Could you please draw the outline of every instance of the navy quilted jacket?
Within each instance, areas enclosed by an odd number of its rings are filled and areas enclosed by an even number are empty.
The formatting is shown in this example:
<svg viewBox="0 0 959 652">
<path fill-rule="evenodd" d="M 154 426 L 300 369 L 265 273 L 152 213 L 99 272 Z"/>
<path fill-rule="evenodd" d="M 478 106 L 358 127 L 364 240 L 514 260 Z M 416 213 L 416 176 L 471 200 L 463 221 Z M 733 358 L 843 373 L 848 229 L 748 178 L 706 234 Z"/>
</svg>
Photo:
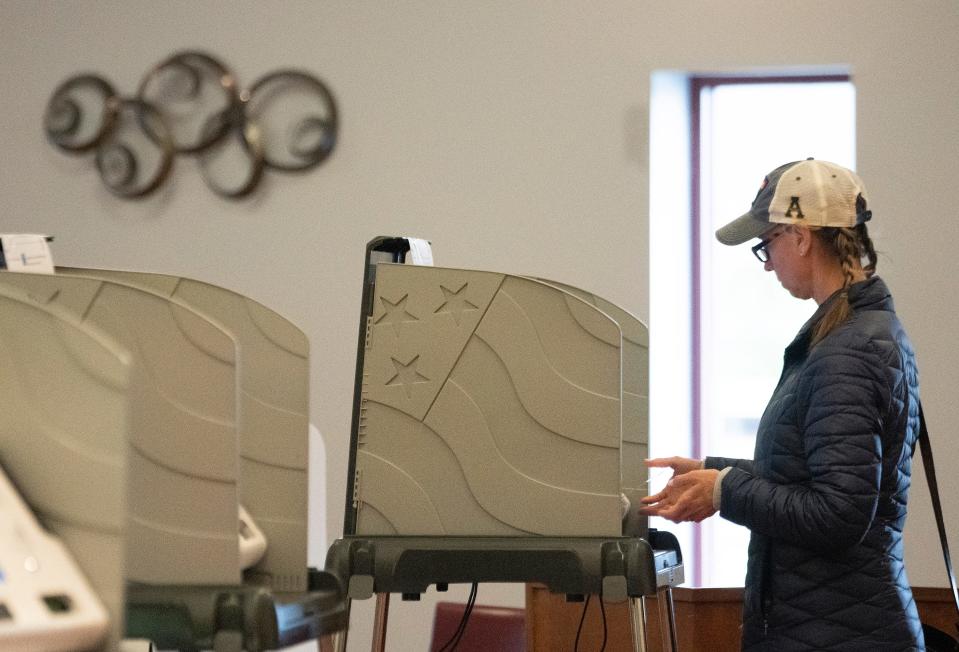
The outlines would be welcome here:
<svg viewBox="0 0 959 652">
<path fill-rule="evenodd" d="M 751 529 L 743 615 L 743 649 L 777 651 L 822 650 L 863 651 L 924 649 L 920 623 L 903 564 L 903 534 L 913 452 L 918 436 L 918 381 L 913 349 L 894 311 L 892 298 L 884 282 L 875 276 L 849 288 L 852 317 L 810 350 L 810 330 L 830 302 L 826 300 L 785 351 L 783 373 L 759 424 L 753 461 L 707 457 L 706 468 L 733 467 L 722 481 L 721 516 Z"/>
</svg>

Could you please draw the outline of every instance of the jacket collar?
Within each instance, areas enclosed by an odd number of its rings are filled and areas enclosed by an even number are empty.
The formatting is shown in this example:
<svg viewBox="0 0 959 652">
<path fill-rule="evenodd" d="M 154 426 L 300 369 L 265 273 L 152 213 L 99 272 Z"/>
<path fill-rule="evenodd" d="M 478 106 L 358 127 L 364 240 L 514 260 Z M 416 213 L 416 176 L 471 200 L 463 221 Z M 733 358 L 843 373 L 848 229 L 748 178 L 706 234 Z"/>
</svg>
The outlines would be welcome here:
<svg viewBox="0 0 959 652">
<path fill-rule="evenodd" d="M 854 312 L 872 310 L 879 310 L 894 311 L 893 299 L 888 288 L 881 278 L 875 275 L 865 280 L 851 285 L 848 290 L 848 299 Z M 802 327 L 786 350 L 787 358 L 798 349 L 805 351 L 808 347 L 812 330 L 843 292 L 841 288 L 835 292 L 820 305 L 815 312 Z"/>
</svg>

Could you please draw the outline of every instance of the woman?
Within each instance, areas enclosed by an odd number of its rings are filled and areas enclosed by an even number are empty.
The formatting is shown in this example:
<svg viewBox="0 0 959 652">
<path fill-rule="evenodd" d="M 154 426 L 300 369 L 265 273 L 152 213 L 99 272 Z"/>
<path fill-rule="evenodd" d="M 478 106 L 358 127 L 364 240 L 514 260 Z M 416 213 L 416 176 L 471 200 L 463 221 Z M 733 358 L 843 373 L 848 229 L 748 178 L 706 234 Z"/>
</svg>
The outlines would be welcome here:
<svg viewBox="0 0 959 652">
<path fill-rule="evenodd" d="M 743 650 L 925 650 L 920 623 L 903 564 L 903 531 L 913 452 L 918 436 L 918 378 L 912 346 L 895 314 L 890 292 L 875 272 L 876 255 L 867 231 L 866 191 L 858 175 L 837 165 L 810 159 L 781 166 L 767 176 L 749 212 L 716 231 L 720 242 L 731 246 L 758 237 L 753 252 L 795 298 L 814 298 L 819 307 L 785 351 L 783 373 L 759 423 L 753 460 L 664 458 L 646 461 L 650 467 L 671 467 L 675 473 L 663 491 L 644 499 L 643 513 L 677 521 L 699 521 L 715 513 L 751 530 L 742 627 Z"/>
</svg>

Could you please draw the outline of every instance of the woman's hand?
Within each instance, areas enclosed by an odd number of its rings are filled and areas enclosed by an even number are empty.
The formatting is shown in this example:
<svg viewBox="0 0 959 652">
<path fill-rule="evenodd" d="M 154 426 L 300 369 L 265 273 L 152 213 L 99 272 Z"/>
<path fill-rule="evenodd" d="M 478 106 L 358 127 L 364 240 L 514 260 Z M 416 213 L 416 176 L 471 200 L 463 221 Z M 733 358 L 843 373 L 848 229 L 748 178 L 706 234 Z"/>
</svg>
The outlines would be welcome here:
<svg viewBox="0 0 959 652">
<path fill-rule="evenodd" d="M 714 469 L 684 471 L 680 474 L 676 467 L 671 464 L 664 464 L 673 468 L 675 475 L 669 481 L 664 489 L 657 494 L 645 497 L 641 501 L 644 506 L 639 509 L 640 513 L 649 516 L 660 516 L 674 522 L 692 521 L 699 522 L 717 512 L 713 505 L 713 492 L 719 471 Z M 669 459 L 682 460 L 685 458 L 666 458 Z M 696 462 L 694 459 L 685 461 Z"/>
</svg>

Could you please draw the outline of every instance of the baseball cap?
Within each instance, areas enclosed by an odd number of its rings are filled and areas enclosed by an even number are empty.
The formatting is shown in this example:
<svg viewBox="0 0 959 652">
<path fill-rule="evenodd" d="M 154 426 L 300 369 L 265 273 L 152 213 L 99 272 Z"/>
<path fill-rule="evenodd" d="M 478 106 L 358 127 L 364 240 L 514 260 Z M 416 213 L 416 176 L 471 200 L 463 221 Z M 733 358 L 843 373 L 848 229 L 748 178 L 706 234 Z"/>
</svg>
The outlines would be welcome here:
<svg viewBox="0 0 959 652">
<path fill-rule="evenodd" d="M 836 164 L 810 158 L 781 165 L 766 176 L 748 212 L 717 230 L 716 237 L 722 244 L 737 245 L 758 237 L 777 224 L 794 224 L 824 227 L 851 227 L 871 219 L 871 212 L 866 209 L 866 189 L 860 177 L 855 172 Z"/>
</svg>

